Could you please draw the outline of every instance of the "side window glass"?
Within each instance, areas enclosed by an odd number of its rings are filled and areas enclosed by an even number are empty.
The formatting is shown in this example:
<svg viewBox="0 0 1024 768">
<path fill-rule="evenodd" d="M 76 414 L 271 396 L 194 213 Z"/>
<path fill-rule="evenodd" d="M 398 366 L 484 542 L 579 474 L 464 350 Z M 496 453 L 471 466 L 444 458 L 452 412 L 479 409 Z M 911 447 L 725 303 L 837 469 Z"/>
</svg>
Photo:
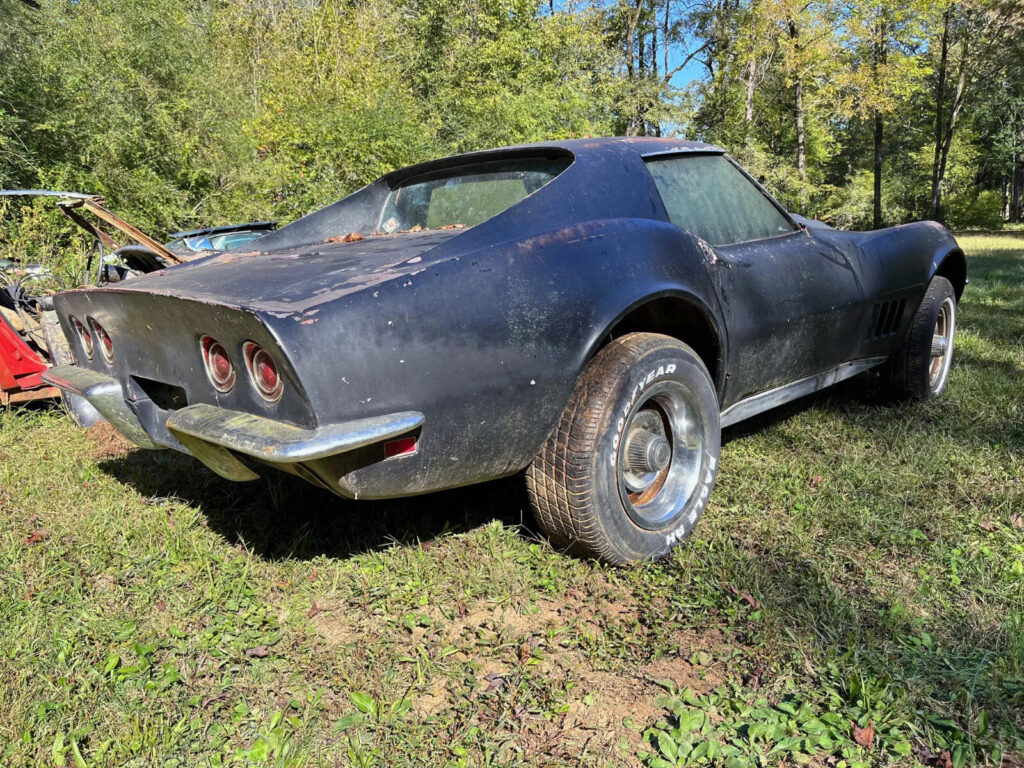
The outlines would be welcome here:
<svg viewBox="0 0 1024 768">
<path fill-rule="evenodd" d="M 648 166 L 672 222 L 713 245 L 725 245 L 767 238 L 794 231 L 792 225 L 768 198 L 741 172 L 722 155 L 694 155 L 683 157 L 656 158 L 648 161 Z"/>
</svg>

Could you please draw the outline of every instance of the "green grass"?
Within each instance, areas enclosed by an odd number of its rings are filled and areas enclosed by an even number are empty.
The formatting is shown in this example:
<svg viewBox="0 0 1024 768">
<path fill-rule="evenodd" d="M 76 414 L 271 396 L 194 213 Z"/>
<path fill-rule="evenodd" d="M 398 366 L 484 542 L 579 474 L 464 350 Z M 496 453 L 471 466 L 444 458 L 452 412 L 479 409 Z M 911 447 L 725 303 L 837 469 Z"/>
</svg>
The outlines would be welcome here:
<svg viewBox="0 0 1024 768">
<path fill-rule="evenodd" d="M 56 410 L 14 410 L 0 419 L 0 765 L 258 765 L 777 765 L 1022 764 L 1024 719 L 1024 237 L 964 237 L 972 278 L 962 308 L 957 360 L 945 396 L 922 406 L 881 404 L 863 378 L 728 431 L 713 501 L 694 536 L 666 562 L 616 570 L 562 555 L 532 535 L 521 488 L 515 479 L 423 498 L 384 503 L 347 503 L 283 475 L 240 486 L 220 480 L 184 456 L 127 449 L 107 434 L 77 431 Z"/>
</svg>

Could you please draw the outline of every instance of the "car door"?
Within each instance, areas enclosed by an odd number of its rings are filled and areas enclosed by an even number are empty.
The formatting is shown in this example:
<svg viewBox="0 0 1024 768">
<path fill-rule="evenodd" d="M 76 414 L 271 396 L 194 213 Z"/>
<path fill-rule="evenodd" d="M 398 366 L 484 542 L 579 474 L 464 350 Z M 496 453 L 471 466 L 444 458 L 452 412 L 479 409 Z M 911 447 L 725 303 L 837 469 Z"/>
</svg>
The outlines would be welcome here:
<svg viewBox="0 0 1024 768">
<path fill-rule="evenodd" d="M 706 261 L 725 318 L 729 349 L 724 407 L 762 391 L 823 372 L 851 359 L 858 348 L 864 295 L 854 266 L 845 255 L 798 226 L 752 179 L 721 153 L 648 158 L 648 165 L 671 221 L 698 239 L 698 246 L 706 251 Z"/>
</svg>

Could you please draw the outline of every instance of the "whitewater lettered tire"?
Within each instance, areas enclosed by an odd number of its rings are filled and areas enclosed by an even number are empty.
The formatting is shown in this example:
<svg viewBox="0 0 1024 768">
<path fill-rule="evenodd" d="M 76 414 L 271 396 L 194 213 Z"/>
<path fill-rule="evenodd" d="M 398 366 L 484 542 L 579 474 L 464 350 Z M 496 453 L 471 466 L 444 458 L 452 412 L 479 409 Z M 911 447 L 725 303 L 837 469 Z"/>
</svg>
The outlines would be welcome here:
<svg viewBox="0 0 1024 768">
<path fill-rule="evenodd" d="M 703 362 L 691 348 L 670 336 L 636 332 L 617 339 L 601 350 L 582 374 L 556 428 L 527 471 L 527 487 L 538 523 L 556 547 L 613 564 L 660 558 L 689 535 L 706 506 L 716 475 L 720 442 L 719 406 L 713 382 Z"/>
<path fill-rule="evenodd" d="M 954 342 L 957 322 L 957 299 L 952 284 L 944 277 L 936 276 L 931 281 L 899 349 L 882 369 L 882 381 L 887 394 L 898 399 L 925 400 L 939 395 L 945 388 L 952 363 Z"/>
</svg>

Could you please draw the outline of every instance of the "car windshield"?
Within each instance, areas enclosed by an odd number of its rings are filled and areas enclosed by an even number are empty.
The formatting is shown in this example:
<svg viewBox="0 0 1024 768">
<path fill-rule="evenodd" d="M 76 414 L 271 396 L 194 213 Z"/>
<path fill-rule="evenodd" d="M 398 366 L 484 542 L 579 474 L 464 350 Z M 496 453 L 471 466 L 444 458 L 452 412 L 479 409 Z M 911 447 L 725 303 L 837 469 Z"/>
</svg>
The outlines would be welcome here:
<svg viewBox="0 0 1024 768">
<path fill-rule="evenodd" d="M 389 193 L 376 228 L 381 233 L 388 234 L 412 230 L 470 227 L 489 219 L 517 203 L 552 180 L 571 163 L 569 158 L 532 158 L 509 161 L 500 161 L 456 168 L 414 177 L 403 182 Z"/>
<path fill-rule="evenodd" d="M 167 248 L 178 251 L 225 251 L 237 248 L 264 236 L 269 232 L 265 230 L 246 230 L 221 234 L 203 235 L 177 239 L 171 241 L 166 244 Z"/>
<path fill-rule="evenodd" d="M 268 233 L 264 230 L 258 231 L 242 231 L 212 236 L 210 238 L 210 243 L 213 250 L 223 251 L 232 250 L 255 240 Z"/>
</svg>

